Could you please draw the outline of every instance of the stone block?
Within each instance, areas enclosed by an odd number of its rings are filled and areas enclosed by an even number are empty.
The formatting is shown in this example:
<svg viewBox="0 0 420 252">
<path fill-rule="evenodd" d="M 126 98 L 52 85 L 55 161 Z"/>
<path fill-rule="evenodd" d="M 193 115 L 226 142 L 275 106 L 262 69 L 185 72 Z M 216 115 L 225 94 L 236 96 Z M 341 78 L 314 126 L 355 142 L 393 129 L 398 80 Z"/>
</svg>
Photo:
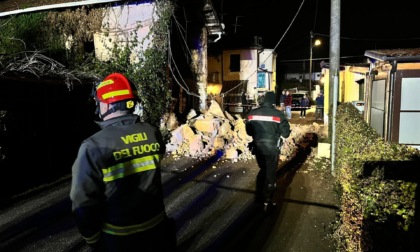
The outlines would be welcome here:
<svg viewBox="0 0 420 252">
<path fill-rule="evenodd" d="M 332 144 L 326 143 L 318 143 L 318 145 L 316 149 L 317 149 L 317 157 L 321 157 L 330 158 L 330 145 Z"/>
<path fill-rule="evenodd" d="M 213 119 L 198 119 L 200 120 L 196 120 L 194 126 L 198 131 L 209 133 L 214 132 L 218 130 L 217 126 L 218 126 L 217 120 Z"/>
</svg>

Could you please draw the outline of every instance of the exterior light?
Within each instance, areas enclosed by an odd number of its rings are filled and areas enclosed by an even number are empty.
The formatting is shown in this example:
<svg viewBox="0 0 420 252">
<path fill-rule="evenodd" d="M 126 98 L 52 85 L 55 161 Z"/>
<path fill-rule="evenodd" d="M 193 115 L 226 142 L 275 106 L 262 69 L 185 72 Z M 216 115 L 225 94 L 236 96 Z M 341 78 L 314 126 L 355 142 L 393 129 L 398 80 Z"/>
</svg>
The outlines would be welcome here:
<svg viewBox="0 0 420 252">
<path fill-rule="evenodd" d="M 312 98 L 311 88 L 312 90 L 312 64 L 313 48 L 314 46 L 318 46 L 321 45 L 321 41 L 318 39 L 314 41 L 313 40 L 314 35 L 312 31 L 310 31 L 310 54 L 309 71 L 309 94 Z"/>
</svg>

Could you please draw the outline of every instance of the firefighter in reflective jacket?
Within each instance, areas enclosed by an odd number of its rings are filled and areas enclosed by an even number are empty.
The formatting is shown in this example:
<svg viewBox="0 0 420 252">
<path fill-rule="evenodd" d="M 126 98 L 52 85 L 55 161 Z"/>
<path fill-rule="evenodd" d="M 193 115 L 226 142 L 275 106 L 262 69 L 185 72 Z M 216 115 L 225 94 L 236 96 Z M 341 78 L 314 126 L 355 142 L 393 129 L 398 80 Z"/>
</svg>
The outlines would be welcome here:
<svg viewBox="0 0 420 252">
<path fill-rule="evenodd" d="M 246 131 L 249 136 L 252 136 L 253 140 L 251 143 L 252 153 L 255 154 L 258 165 L 260 169 L 256 179 L 256 191 L 257 201 L 263 201 L 265 208 L 276 204 L 271 200 L 276 187 L 276 175 L 275 175 L 278 165 L 282 139 L 290 137 L 290 125 L 283 111 L 281 111 L 275 108 L 275 94 L 272 92 L 267 92 L 260 107 L 252 110 L 248 113 L 246 120 Z"/>
<path fill-rule="evenodd" d="M 176 246 L 176 233 L 175 228 L 167 217 L 163 200 L 163 187 L 161 181 L 160 163 L 165 151 L 165 145 L 160 132 L 158 128 L 148 123 L 140 122 L 139 116 L 133 113 L 138 97 L 133 83 L 120 73 L 113 73 L 106 77 L 95 89 L 99 116 L 102 121 L 98 123 L 101 130 L 83 141 L 79 149 L 77 157 L 72 167 L 72 179 L 70 195 L 72 203 L 72 209 L 77 225 L 82 236 L 91 247 L 98 251 L 173 251 Z"/>
</svg>

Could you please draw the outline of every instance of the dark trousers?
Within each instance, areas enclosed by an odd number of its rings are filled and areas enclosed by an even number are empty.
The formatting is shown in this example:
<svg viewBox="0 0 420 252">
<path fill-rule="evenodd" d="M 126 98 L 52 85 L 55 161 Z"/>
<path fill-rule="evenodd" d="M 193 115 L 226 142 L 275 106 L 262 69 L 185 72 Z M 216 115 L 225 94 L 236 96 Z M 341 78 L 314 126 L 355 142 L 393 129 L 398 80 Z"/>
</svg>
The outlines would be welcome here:
<svg viewBox="0 0 420 252">
<path fill-rule="evenodd" d="M 315 119 L 323 119 L 324 115 L 323 114 L 323 107 L 316 107 L 315 115 Z"/>
<path fill-rule="evenodd" d="M 278 166 L 279 154 L 273 155 L 266 155 L 256 154 L 257 163 L 260 169 L 259 173 L 257 175 L 256 181 L 256 185 L 257 201 L 265 201 L 263 202 L 271 201 L 274 193 L 275 185 L 277 179 L 276 176 L 276 171 Z"/>
<path fill-rule="evenodd" d="M 302 108 L 300 114 L 300 116 L 302 116 L 306 117 L 306 108 Z"/>
</svg>

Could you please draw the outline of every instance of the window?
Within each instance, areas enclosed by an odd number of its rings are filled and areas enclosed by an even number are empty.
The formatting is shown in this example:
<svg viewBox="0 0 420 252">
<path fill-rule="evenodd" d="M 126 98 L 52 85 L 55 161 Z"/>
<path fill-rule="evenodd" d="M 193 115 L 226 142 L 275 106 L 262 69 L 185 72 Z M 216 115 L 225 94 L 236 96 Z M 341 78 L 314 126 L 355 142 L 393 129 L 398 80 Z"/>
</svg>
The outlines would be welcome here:
<svg viewBox="0 0 420 252">
<path fill-rule="evenodd" d="M 230 72 L 239 72 L 240 70 L 240 55 L 238 54 L 231 54 L 230 57 Z"/>
</svg>

